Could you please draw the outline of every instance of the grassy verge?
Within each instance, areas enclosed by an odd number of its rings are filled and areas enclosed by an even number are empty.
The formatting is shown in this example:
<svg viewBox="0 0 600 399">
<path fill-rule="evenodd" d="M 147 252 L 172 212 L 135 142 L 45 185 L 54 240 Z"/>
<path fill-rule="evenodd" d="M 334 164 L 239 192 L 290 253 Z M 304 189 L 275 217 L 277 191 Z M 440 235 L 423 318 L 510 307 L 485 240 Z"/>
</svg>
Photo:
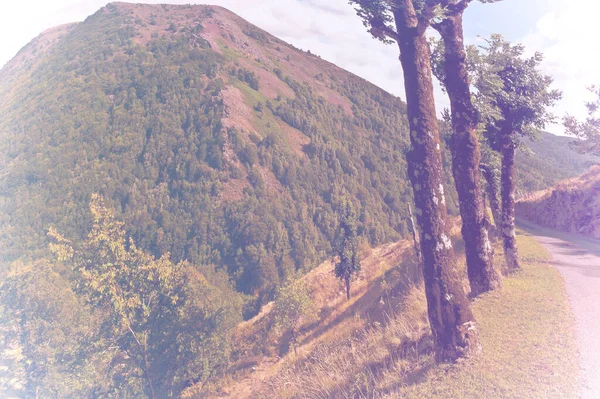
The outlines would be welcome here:
<svg viewBox="0 0 600 399">
<path fill-rule="evenodd" d="M 409 285 L 404 289 L 393 316 L 379 322 L 373 323 L 344 337 L 337 337 L 318 344 L 299 358 L 287 357 L 278 371 L 253 393 L 252 397 L 305 398 L 369 398 L 374 397 L 419 398 L 576 398 L 579 384 L 578 361 L 573 330 L 574 322 L 563 281 L 559 273 L 547 263 L 550 257 L 546 250 L 531 237 L 522 233 L 517 237 L 524 270 L 504 279 L 502 290 L 481 296 L 473 302 L 473 310 L 479 323 L 483 352 L 478 359 L 453 365 L 439 365 L 434 362 L 432 343 L 426 320 L 426 304 L 422 287 Z M 502 268 L 502 256 L 497 256 L 497 261 Z"/>
<path fill-rule="evenodd" d="M 579 379 L 576 347 L 573 332 L 574 319 L 571 313 L 563 281 L 558 271 L 546 263 L 550 257 L 546 250 L 531 237 L 520 233 L 518 240 L 519 248 L 523 261 L 523 270 L 504 280 L 502 290 L 484 296 L 473 303 L 473 309 L 480 326 L 483 354 L 476 362 L 452 366 L 442 366 L 431 369 L 423 381 L 400 389 L 400 397 L 408 398 L 576 398 Z"/>
</svg>

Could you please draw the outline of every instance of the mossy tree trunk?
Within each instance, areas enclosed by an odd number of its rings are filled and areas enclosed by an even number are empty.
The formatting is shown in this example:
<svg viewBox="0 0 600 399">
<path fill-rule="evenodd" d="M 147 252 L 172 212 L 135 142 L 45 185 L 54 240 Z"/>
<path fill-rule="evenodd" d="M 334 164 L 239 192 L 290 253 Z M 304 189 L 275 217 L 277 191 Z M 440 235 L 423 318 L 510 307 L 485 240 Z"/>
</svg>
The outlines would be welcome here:
<svg viewBox="0 0 600 399">
<path fill-rule="evenodd" d="M 437 358 L 442 361 L 455 360 L 462 357 L 468 357 L 478 352 L 480 347 L 478 329 L 468 301 L 455 268 L 454 250 L 450 239 L 443 183 L 444 179 L 440 148 L 440 141 L 434 102 L 429 45 L 425 36 L 427 24 L 419 21 L 412 0 L 397 0 L 394 12 L 394 18 L 397 30 L 401 61 L 403 69 L 410 129 L 411 149 L 408 155 L 408 170 L 415 198 L 417 221 L 420 229 L 423 260 L 423 273 L 427 298 L 429 319 L 436 347 Z"/>
<path fill-rule="evenodd" d="M 418 264 L 422 264 L 422 257 L 420 245 L 418 238 L 418 234 L 417 229 L 415 224 L 411 206 L 409 203 L 408 206 L 409 218 L 410 228 L 413 238 L 413 242 L 416 256 Z"/>
<path fill-rule="evenodd" d="M 445 51 L 444 58 L 445 86 L 450 99 L 453 130 L 451 145 L 452 157 L 452 169 L 459 200 L 459 205 L 462 222 L 462 235 L 464 239 L 468 274 L 472 297 L 500 287 L 500 276 L 493 265 L 493 254 L 488 231 L 485 206 L 481 190 L 480 155 L 479 143 L 477 133 L 478 118 L 471 99 L 465 49 L 463 40 L 462 11 L 453 16 L 449 16 L 435 26 L 443 39 Z"/>
<path fill-rule="evenodd" d="M 501 179 L 502 215 L 501 233 L 505 258 L 508 270 L 512 272 L 520 269 L 518 254 L 516 243 L 515 220 L 515 185 L 514 181 L 515 167 L 515 155 L 516 145 L 514 141 L 514 133 L 506 129 L 502 136 L 501 153 L 502 158 Z"/>
</svg>

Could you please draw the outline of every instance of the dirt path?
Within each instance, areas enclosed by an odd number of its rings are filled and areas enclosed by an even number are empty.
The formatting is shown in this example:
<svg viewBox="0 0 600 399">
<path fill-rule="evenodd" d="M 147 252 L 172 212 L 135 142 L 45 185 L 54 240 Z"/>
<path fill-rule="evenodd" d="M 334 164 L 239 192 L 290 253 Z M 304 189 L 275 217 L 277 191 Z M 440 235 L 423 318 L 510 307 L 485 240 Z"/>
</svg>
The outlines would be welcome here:
<svg viewBox="0 0 600 399">
<path fill-rule="evenodd" d="M 577 329 L 576 334 L 581 356 L 582 377 L 585 379 L 581 394 L 582 399 L 595 399 L 600 398 L 600 241 L 590 239 L 541 227 L 530 222 L 519 220 L 518 226 L 532 234 L 552 255 L 554 265 L 561 273 L 564 279 L 577 322 Z"/>
</svg>

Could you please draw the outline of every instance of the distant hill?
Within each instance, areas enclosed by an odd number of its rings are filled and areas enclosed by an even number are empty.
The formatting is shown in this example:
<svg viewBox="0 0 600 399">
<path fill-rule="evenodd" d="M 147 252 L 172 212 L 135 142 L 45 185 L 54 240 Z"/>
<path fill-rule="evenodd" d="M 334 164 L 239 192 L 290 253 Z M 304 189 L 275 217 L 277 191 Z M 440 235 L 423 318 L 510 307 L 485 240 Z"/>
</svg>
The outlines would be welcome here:
<svg viewBox="0 0 600 399">
<path fill-rule="evenodd" d="M 600 157 L 587 154 L 581 154 L 572 148 L 571 144 L 575 139 L 563 136 L 559 136 L 543 132 L 538 140 L 524 142 L 525 146 L 530 149 L 532 153 L 519 152 L 517 156 L 517 177 L 519 181 L 519 187 L 523 193 L 540 190 L 550 187 L 562 180 L 570 178 L 581 174 L 600 161 Z"/>
<path fill-rule="evenodd" d="M 47 255 L 46 231 L 52 225 L 76 242 L 88 232 L 92 221 L 86 205 L 94 191 L 108 199 L 138 246 L 158 256 L 168 252 L 174 261 L 186 259 L 196 265 L 212 265 L 227 272 L 240 292 L 269 296 L 282 279 L 298 270 L 307 271 L 331 255 L 336 225 L 336 212 L 343 196 L 351 198 L 359 212 L 360 234 L 374 245 L 394 241 L 407 234 L 406 204 L 412 200 L 405 159 L 408 139 L 405 105 L 400 99 L 314 55 L 295 48 L 220 7 L 112 3 L 80 23 L 50 29 L 28 44 L 0 72 L 0 257 L 5 266 L 16 259 L 32 259 Z M 547 135 L 531 146 L 538 155 L 520 158 L 519 173 L 521 185 L 525 190 L 539 189 L 581 171 L 582 161 L 567 150 L 563 139 Z M 456 195 L 449 189 L 449 212 L 456 214 Z M 444 162 L 449 166 L 449 152 L 444 151 Z"/>
</svg>

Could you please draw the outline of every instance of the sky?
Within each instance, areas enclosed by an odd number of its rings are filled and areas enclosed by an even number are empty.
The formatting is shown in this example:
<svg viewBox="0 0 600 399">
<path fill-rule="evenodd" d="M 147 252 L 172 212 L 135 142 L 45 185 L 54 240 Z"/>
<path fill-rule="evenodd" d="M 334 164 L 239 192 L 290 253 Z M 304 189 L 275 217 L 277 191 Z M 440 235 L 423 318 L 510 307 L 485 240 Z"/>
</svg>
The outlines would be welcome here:
<svg viewBox="0 0 600 399">
<path fill-rule="evenodd" d="M 545 54 L 543 70 L 555 78 L 554 87 L 563 91 L 563 98 L 554 111 L 559 118 L 568 113 L 581 118 L 585 117 L 584 101 L 592 99 L 586 89 L 589 85 L 600 84 L 600 53 L 593 50 L 599 46 L 593 42 L 599 40 L 597 17 L 600 13 L 600 3 L 596 0 L 506 0 L 493 4 L 481 4 L 474 1 L 465 14 L 465 42 L 476 45 L 492 33 L 500 33 L 511 41 L 523 43 L 530 52 L 539 51 Z M 384 45 L 371 38 L 347 0 L 205 0 L 201 1 L 181 0 L 146 0 L 142 3 L 199 4 L 211 4 L 224 6 L 252 23 L 297 47 L 308 50 L 335 64 L 364 78 L 394 94 L 404 98 L 403 78 L 398 58 L 398 48 L 394 45 Z M 11 1 L 1 0 L 0 5 L 0 65 L 4 65 L 25 45 L 44 30 L 68 22 L 81 21 L 109 2 L 105 0 L 25 0 Z M 448 106 L 448 100 L 438 87 L 436 91 L 436 104 L 439 111 Z M 548 126 L 550 132 L 561 134 L 561 125 Z"/>
</svg>

